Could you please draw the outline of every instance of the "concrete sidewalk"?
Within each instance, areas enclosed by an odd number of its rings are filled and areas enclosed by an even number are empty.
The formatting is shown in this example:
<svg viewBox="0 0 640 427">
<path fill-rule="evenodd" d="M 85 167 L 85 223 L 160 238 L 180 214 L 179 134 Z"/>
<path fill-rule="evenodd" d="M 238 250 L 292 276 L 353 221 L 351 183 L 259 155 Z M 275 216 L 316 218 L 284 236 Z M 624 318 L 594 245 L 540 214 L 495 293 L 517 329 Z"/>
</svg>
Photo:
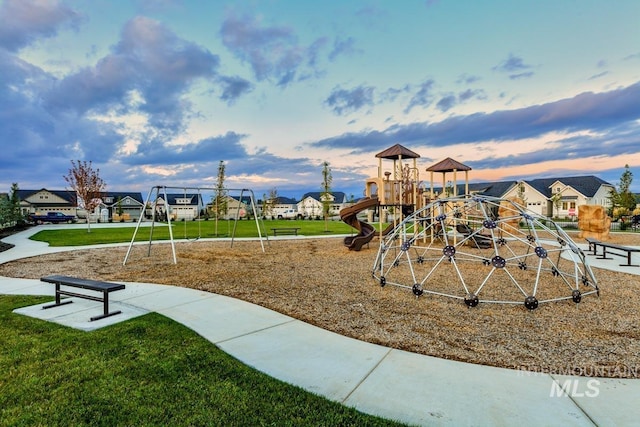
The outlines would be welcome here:
<svg viewBox="0 0 640 427">
<path fill-rule="evenodd" d="M 46 310 L 38 306 L 16 309 L 17 313 L 42 318 L 86 331 L 155 311 L 187 326 L 232 356 L 265 373 L 364 412 L 415 425 L 514 425 L 525 426 L 586 425 L 635 425 L 640 416 L 637 400 L 640 395 L 640 381 L 566 376 L 526 372 L 450 361 L 388 348 L 344 337 L 250 303 L 223 296 L 181 287 L 139 283 L 127 283 L 126 289 L 112 294 L 113 309 L 121 309 L 123 314 L 92 322 L 88 318 L 101 312 L 100 303 L 73 298 L 75 303 Z M 53 295 L 53 286 L 36 280 L 0 278 L 0 294 Z M 45 245 L 25 242 L 26 234 L 12 236 L 15 248 L 0 254 L 0 262 L 51 251 Z"/>
</svg>

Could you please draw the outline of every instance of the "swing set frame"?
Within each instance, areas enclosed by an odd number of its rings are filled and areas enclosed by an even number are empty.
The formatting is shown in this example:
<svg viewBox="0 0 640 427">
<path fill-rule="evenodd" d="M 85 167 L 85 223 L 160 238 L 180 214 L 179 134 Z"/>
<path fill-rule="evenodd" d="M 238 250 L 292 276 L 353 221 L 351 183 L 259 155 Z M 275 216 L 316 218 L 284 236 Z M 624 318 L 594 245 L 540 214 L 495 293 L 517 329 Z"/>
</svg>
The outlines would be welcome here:
<svg viewBox="0 0 640 427">
<path fill-rule="evenodd" d="M 150 228 L 147 256 L 151 256 L 151 248 L 157 213 L 158 201 L 162 196 L 164 201 L 171 246 L 173 263 L 177 265 L 177 260 L 170 208 L 168 204 L 168 195 L 167 190 L 181 190 L 186 197 L 188 191 L 197 192 L 198 202 L 198 219 L 200 216 L 200 204 L 202 192 L 210 192 L 217 193 L 220 189 L 212 187 L 198 187 L 157 185 L 152 187 L 149 191 L 144 205 L 144 209 L 151 204 L 152 206 L 152 222 Z M 241 193 L 238 199 L 241 203 L 246 192 L 250 199 L 251 208 L 255 221 L 261 247 L 263 253 L 265 252 L 264 239 L 269 243 L 268 234 L 263 231 L 264 225 L 261 218 L 258 214 L 255 196 L 251 189 L 228 189 L 224 188 L 225 193 L 234 192 Z M 122 265 L 126 265 L 131 253 L 136 237 L 141 225 L 144 215 L 140 215 L 125 257 Z M 231 238 L 231 248 L 233 246 L 237 224 L 239 219 L 240 209 L 237 209 Z M 198 224 L 199 235 L 195 240 L 200 239 L 201 228 Z"/>
</svg>

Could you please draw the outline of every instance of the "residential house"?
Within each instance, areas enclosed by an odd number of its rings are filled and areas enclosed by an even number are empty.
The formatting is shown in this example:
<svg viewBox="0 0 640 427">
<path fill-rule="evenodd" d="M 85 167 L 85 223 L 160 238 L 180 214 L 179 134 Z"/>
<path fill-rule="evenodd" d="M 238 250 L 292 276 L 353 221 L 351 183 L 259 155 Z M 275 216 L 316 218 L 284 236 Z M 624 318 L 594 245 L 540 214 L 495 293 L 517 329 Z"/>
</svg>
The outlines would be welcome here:
<svg viewBox="0 0 640 427">
<path fill-rule="evenodd" d="M 538 214 L 549 217 L 570 218 L 577 215 L 577 207 L 584 204 L 601 205 L 608 209 L 610 205 L 609 195 L 614 186 L 599 178 L 591 176 L 562 177 L 546 178 L 529 180 L 469 183 L 469 193 L 501 198 L 510 198 L 515 197 L 524 198 L 527 209 Z M 458 184 L 458 194 L 465 194 L 464 184 Z M 435 188 L 436 193 L 441 193 L 441 188 Z"/>
<path fill-rule="evenodd" d="M 165 194 L 160 194 L 156 201 L 156 212 L 162 217 L 168 212 L 171 216 L 171 220 L 175 221 L 180 220 L 193 220 L 200 217 L 204 209 L 202 197 L 200 193 L 167 193 L 166 196 L 166 200 L 164 200 Z"/>
<path fill-rule="evenodd" d="M 106 217 L 114 221 L 127 220 L 137 221 L 142 214 L 144 209 L 144 202 L 141 193 L 129 192 L 116 192 L 106 191 L 102 198 L 102 202 L 99 207 L 99 211 L 101 212 L 101 219 L 103 219 L 102 213 L 106 210 Z"/>
<path fill-rule="evenodd" d="M 507 192 L 503 197 L 523 197 L 528 209 L 539 214 L 549 217 L 569 218 L 577 216 L 577 208 L 581 205 L 600 205 L 608 208 L 611 204 L 609 197 L 614 187 L 605 181 L 595 176 L 578 176 L 574 177 L 548 178 L 520 181 Z"/>
<path fill-rule="evenodd" d="M 225 200 L 226 200 L 225 212 L 221 212 L 220 219 L 228 219 L 243 218 L 253 214 L 252 210 L 251 197 L 250 195 L 242 195 L 242 197 L 234 197 L 227 195 Z M 207 211 L 212 217 L 218 209 L 214 206 L 214 202 L 207 204 Z M 255 210 L 258 210 L 257 205 Z"/>
<path fill-rule="evenodd" d="M 32 214 L 40 214 L 45 215 L 49 212 L 60 212 L 67 215 L 77 216 L 77 198 L 74 192 L 63 190 L 48 190 L 44 188 L 38 190 L 18 190 L 18 196 L 20 200 L 20 205 L 21 213 L 25 216 Z"/>
<path fill-rule="evenodd" d="M 260 209 L 263 215 L 268 218 L 272 218 L 285 217 L 289 218 L 291 212 L 299 212 L 297 207 L 298 203 L 294 198 L 280 196 L 272 201 L 268 200 L 262 201 Z"/>
<path fill-rule="evenodd" d="M 323 192 L 309 192 L 304 194 L 300 202 L 297 203 L 298 212 L 303 216 L 313 218 L 323 216 L 323 203 L 325 200 L 323 196 Z M 343 192 L 329 192 L 327 196 L 330 203 L 329 214 L 331 216 L 339 214 L 340 210 L 347 206 L 348 203 L 346 194 Z"/>
</svg>

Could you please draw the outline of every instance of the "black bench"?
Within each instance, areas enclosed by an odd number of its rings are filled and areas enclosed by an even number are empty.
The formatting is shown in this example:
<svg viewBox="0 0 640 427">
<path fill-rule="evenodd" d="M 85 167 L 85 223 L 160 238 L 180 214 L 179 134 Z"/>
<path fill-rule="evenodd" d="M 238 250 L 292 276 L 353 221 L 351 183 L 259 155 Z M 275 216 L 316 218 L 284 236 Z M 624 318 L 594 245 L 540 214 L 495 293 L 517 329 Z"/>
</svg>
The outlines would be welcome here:
<svg viewBox="0 0 640 427">
<path fill-rule="evenodd" d="M 640 248 L 636 248 L 610 243 L 602 242 L 596 239 L 586 238 L 589 245 L 589 251 L 592 251 L 592 255 L 596 255 L 597 259 L 613 259 L 607 256 L 607 254 L 612 255 L 623 257 L 627 258 L 627 264 L 618 264 L 621 266 L 631 266 L 636 267 L 640 266 L 640 265 L 636 264 L 631 264 L 631 257 L 632 253 L 640 253 Z M 598 246 L 602 248 L 602 252 L 601 256 L 597 256 L 597 248 Z M 612 252 L 611 249 L 615 250 L 621 252 Z"/>
<path fill-rule="evenodd" d="M 59 275 L 50 275 L 40 279 L 41 281 L 55 284 L 55 303 L 43 306 L 43 309 L 46 309 L 71 303 L 74 302 L 70 299 L 61 300 L 61 295 L 75 297 L 102 302 L 103 304 L 103 314 L 91 317 L 90 320 L 93 321 L 101 319 L 121 313 L 121 310 L 109 312 L 109 293 L 115 291 L 125 289 L 125 285 L 116 283 L 91 280 Z M 60 288 L 64 286 L 79 288 L 93 291 L 102 292 L 102 297 L 73 292 L 66 290 Z"/>
<path fill-rule="evenodd" d="M 585 240 L 587 241 L 588 245 L 588 249 L 591 253 L 592 251 L 592 255 L 596 255 L 597 253 L 597 245 L 601 243 L 599 240 L 591 238 L 586 238 Z"/>
<path fill-rule="evenodd" d="M 297 235 L 300 228 L 294 227 L 283 227 L 279 228 L 273 228 L 271 229 L 273 233 L 274 236 L 277 236 L 278 234 Z"/>
</svg>

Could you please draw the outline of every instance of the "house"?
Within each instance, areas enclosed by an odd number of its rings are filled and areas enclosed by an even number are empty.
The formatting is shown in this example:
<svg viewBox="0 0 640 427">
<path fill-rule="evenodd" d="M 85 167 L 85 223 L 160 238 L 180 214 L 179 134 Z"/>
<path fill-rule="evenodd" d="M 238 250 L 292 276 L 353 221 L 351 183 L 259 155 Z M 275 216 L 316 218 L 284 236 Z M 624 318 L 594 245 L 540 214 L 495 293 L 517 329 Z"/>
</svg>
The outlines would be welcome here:
<svg viewBox="0 0 640 427">
<path fill-rule="evenodd" d="M 165 194 L 161 194 L 156 201 L 156 211 L 161 217 L 168 212 L 171 216 L 171 220 L 193 220 L 200 217 L 204 210 L 203 200 L 201 194 L 197 193 L 166 193 L 166 200 L 164 200 Z"/>
<path fill-rule="evenodd" d="M 39 190 L 18 190 L 18 196 L 20 200 L 20 208 L 22 215 L 26 216 L 30 214 L 47 214 L 47 212 L 60 212 L 67 215 L 77 216 L 77 198 L 74 192 L 63 190 L 48 190 L 43 188 Z"/>
<path fill-rule="evenodd" d="M 225 199 L 225 209 L 216 207 L 213 201 L 207 204 L 206 211 L 211 216 L 215 216 L 216 211 L 220 208 L 220 219 L 228 219 L 243 218 L 252 214 L 251 196 L 234 197 L 227 195 Z"/>
<path fill-rule="evenodd" d="M 268 218 L 284 218 L 282 217 L 291 218 L 299 215 L 297 206 L 298 202 L 293 198 L 280 196 L 272 200 L 267 200 L 263 201 L 260 209 L 263 215 Z"/>
<path fill-rule="evenodd" d="M 600 205 L 608 208 L 611 204 L 609 197 L 614 186 L 599 178 L 592 176 L 583 176 L 556 178 L 545 178 L 522 181 L 518 181 L 517 185 L 510 188 L 503 197 L 521 197 L 525 202 L 528 209 L 543 216 L 564 218 L 577 216 L 577 208 L 581 205 Z"/>
<path fill-rule="evenodd" d="M 309 192 L 304 194 L 300 202 L 297 203 L 297 209 L 300 214 L 305 217 L 311 217 L 311 218 L 323 216 L 323 204 L 324 200 L 323 196 L 323 192 Z M 347 195 L 343 192 L 328 192 L 328 201 L 330 202 L 329 213 L 330 216 L 339 214 L 340 210 L 347 206 Z"/>
<path fill-rule="evenodd" d="M 544 178 L 531 180 L 488 182 L 469 183 L 469 193 L 501 198 L 510 198 L 517 197 L 523 199 L 528 210 L 544 216 L 566 218 L 577 216 L 577 207 L 584 204 L 604 206 L 606 208 L 610 207 L 611 203 L 609 199 L 610 193 L 615 187 L 594 175 L 585 176 Z M 458 194 L 465 194 L 464 184 L 458 184 Z M 443 189 L 437 187 L 436 192 L 440 193 Z"/>
<path fill-rule="evenodd" d="M 102 198 L 102 202 L 98 208 L 101 213 L 106 209 L 108 218 L 114 221 L 125 220 L 130 220 L 137 221 L 142 214 L 144 209 L 144 202 L 141 193 L 129 192 L 116 192 L 106 191 Z"/>
</svg>

